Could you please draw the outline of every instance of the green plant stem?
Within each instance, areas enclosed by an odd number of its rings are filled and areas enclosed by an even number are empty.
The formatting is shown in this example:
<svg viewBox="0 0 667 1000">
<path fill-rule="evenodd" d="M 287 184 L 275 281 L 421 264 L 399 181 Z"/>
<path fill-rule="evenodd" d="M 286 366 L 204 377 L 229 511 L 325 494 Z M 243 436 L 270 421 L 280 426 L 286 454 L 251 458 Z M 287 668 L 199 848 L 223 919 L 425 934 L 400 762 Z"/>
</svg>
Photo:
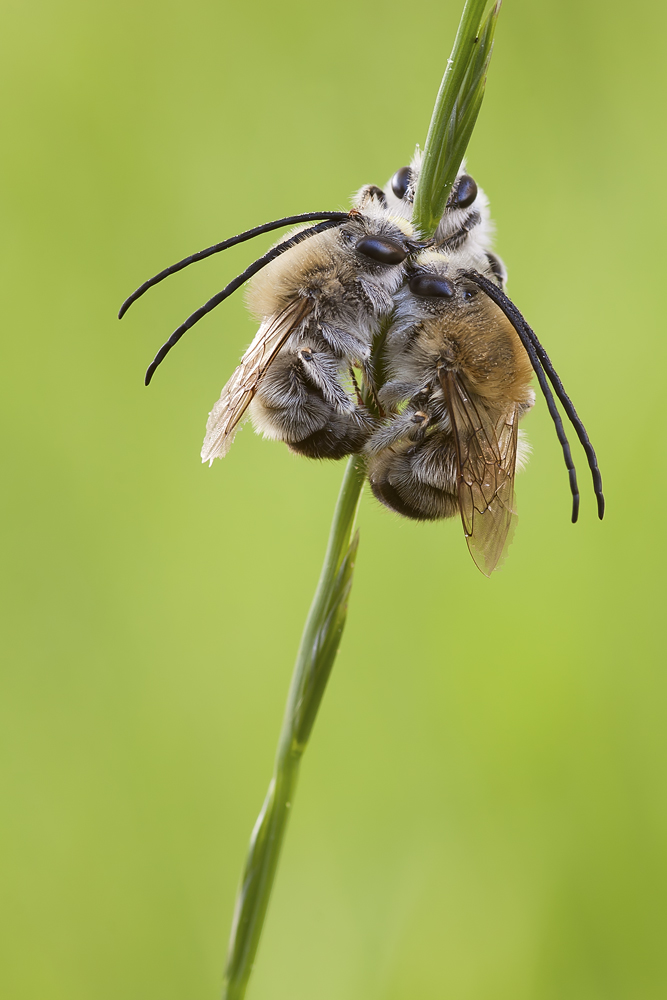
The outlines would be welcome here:
<svg viewBox="0 0 667 1000">
<path fill-rule="evenodd" d="M 493 46 L 493 38 L 502 0 L 494 0 L 487 15 L 490 0 L 466 0 L 453 48 L 438 93 L 425 144 L 415 198 L 412 221 L 417 233 L 425 240 L 433 235 L 440 221 L 474 127 L 483 98 L 487 72 Z"/>
<path fill-rule="evenodd" d="M 237 898 L 224 983 L 223 1000 L 240 1000 L 244 997 L 262 929 L 297 780 L 300 763 L 328 680 L 344 626 L 359 534 L 351 538 L 365 476 L 363 461 L 355 455 L 348 462 L 334 514 L 328 545 L 320 578 L 305 626 L 291 683 L 272 777 L 264 803 L 252 833 L 246 862 Z"/>
</svg>

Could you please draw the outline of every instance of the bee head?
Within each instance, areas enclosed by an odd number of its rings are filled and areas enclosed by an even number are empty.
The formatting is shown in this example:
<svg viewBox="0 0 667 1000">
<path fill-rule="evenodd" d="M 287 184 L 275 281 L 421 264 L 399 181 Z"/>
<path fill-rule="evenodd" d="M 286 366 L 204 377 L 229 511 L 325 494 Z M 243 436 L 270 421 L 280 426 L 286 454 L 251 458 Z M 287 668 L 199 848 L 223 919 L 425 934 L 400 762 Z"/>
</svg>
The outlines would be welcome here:
<svg viewBox="0 0 667 1000">
<path fill-rule="evenodd" d="M 399 310 L 405 309 L 424 318 L 441 316 L 446 314 L 471 315 L 484 309 L 484 297 L 474 283 L 461 275 L 461 254 L 451 255 L 439 250 L 428 249 L 410 258 L 405 270 L 406 282 L 396 297 Z"/>
</svg>

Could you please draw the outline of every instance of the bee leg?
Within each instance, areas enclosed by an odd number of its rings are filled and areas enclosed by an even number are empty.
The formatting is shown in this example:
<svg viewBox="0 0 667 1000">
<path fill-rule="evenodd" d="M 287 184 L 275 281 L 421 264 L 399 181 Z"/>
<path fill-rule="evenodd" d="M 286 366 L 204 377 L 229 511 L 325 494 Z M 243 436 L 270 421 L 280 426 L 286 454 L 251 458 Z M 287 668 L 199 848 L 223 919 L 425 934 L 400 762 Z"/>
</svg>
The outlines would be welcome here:
<svg viewBox="0 0 667 1000">
<path fill-rule="evenodd" d="M 422 410 L 418 410 L 413 413 L 411 420 L 412 430 L 408 435 L 412 441 L 420 441 L 422 440 L 431 421 L 430 415 Z"/>
<path fill-rule="evenodd" d="M 364 450 L 368 454 L 375 455 L 387 448 L 405 439 L 414 442 L 418 442 L 422 440 L 430 423 L 430 416 L 424 411 L 410 408 L 403 413 L 391 418 L 389 422 L 377 430 L 368 441 Z"/>
<path fill-rule="evenodd" d="M 386 412 L 381 403 L 376 386 L 375 371 L 371 358 L 359 361 L 359 366 L 361 369 L 364 387 L 368 397 L 377 413 L 380 418 L 386 418 Z"/>
<path fill-rule="evenodd" d="M 383 190 L 375 185 L 369 184 L 361 188 L 354 198 L 354 204 L 356 208 L 362 209 L 366 207 L 374 201 L 382 207 L 386 207 L 387 200 Z"/>
<path fill-rule="evenodd" d="M 330 354 L 306 346 L 298 350 L 297 354 L 305 378 L 320 391 L 324 399 L 340 412 L 349 412 L 354 409 L 354 402 L 345 390 L 341 382 L 341 365 L 337 358 Z"/>
<path fill-rule="evenodd" d="M 353 385 L 358 406 L 364 406 L 364 401 L 363 401 L 353 366 L 350 364 L 348 367 L 348 371 L 352 384 Z"/>
<path fill-rule="evenodd" d="M 318 328 L 318 333 L 336 357 L 343 358 L 363 366 L 369 363 L 371 352 L 370 341 L 366 342 L 361 336 L 347 330 L 322 322 Z"/>
<path fill-rule="evenodd" d="M 485 255 L 487 259 L 489 268 L 489 277 L 503 289 L 507 279 L 507 270 L 504 263 L 499 256 L 490 251 L 485 251 Z"/>
<path fill-rule="evenodd" d="M 397 408 L 408 399 L 410 401 L 412 413 L 416 409 L 423 408 L 427 405 L 431 391 L 430 386 L 424 386 L 414 382 L 402 381 L 396 379 L 385 383 L 379 391 L 380 400 L 385 408 Z"/>
</svg>

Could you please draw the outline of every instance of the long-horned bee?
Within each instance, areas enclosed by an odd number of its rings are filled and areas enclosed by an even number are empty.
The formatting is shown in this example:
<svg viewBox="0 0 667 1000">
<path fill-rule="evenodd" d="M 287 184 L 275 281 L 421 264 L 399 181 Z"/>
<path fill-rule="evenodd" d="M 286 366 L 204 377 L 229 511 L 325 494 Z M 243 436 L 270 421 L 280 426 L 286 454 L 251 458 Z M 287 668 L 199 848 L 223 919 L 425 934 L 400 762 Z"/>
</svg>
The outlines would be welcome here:
<svg viewBox="0 0 667 1000">
<path fill-rule="evenodd" d="M 350 212 L 307 213 L 264 224 L 183 259 L 145 282 L 123 304 L 119 316 L 151 286 L 190 264 L 268 231 L 291 225 L 299 226 L 191 315 L 164 344 L 147 370 L 145 384 L 182 335 L 250 278 L 248 303 L 261 322 L 258 332 L 209 415 L 201 460 L 211 462 L 227 453 L 241 420 L 249 414 L 257 430 L 307 457 L 335 459 L 363 453 L 373 494 L 386 506 L 409 519 L 434 520 L 460 514 L 472 558 L 487 576 L 498 566 L 515 522 L 514 476 L 528 452 L 517 425 L 535 400 L 530 383 L 535 372 L 561 443 L 573 498 L 572 521 L 578 520 L 579 491 L 568 440 L 554 397 L 555 393 L 586 452 L 601 518 L 605 507 L 594 448 L 550 360 L 523 316 L 505 293 L 506 269 L 491 247 L 488 201 L 471 176 L 461 168 L 434 237 L 423 241 L 411 221 L 422 156 L 417 152 L 410 165 L 397 171 L 383 189 L 371 184 L 360 189 Z"/>
<path fill-rule="evenodd" d="M 379 392 L 379 400 L 393 416 L 367 441 L 368 476 L 373 493 L 383 504 L 400 514 L 418 520 L 433 520 L 452 516 L 460 511 L 468 544 L 476 564 L 487 576 L 495 568 L 509 539 L 515 513 L 513 481 L 516 467 L 526 453 L 518 438 L 518 420 L 534 404 L 531 363 L 513 327 L 501 310 L 468 278 L 462 276 L 461 265 L 467 262 L 458 251 L 451 254 L 429 249 L 412 259 L 405 283 L 394 298 L 395 308 L 384 346 L 387 379 Z M 486 261 L 477 261 L 478 267 L 488 268 Z"/>
<path fill-rule="evenodd" d="M 314 235 L 278 258 L 254 279 L 247 299 L 252 310 L 261 320 L 259 331 L 209 417 L 201 459 L 211 461 L 227 452 L 243 409 L 251 403 L 250 415 L 256 428 L 268 437 L 285 441 L 293 451 L 315 458 L 339 458 L 362 449 L 376 422 L 361 398 L 354 373 L 357 369 L 368 386 L 374 383 L 370 354 L 382 324 L 393 311 L 393 294 L 403 282 L 403 262 L 417 247 L 409 222 L 389 215 L 373 198 L 366 198 L 362 210 L 353 211 L 339 227 Z"/>
</svg>

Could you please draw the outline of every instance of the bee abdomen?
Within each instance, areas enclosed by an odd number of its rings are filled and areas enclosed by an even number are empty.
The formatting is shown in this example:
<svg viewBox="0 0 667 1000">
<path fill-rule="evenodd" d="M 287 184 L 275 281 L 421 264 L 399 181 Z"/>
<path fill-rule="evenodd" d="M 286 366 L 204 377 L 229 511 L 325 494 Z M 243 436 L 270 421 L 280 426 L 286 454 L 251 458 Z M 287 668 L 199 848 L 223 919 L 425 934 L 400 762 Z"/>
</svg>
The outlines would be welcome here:
<svg viewBox="0 0 667 1000">
<path fill-rule="evenodd" d="M 299 441 L 287 440 L 288 448 L 295 453 L 316 459 L 339 459 L 362 450 L 373 429 L 370 416 L 366 425 L 360 420 L 348 419 L 343 426 L 341 421 L 329 423 Z M 361 416 L 358 410 L 356 416 Z"/>
<path fill-rule="evenodd" d="M 458 502 L 455 495 L 416 481 L 412 484 L 402 482 L 394 483 L 390 476 L 378 478 L 370 477 L 370 483 L 373 494 L 383 505 L 398 514 L 414 520 L 422 521 L 443 519 L 455 515 L 458 510 Z"/>
<path fill-rule="evenodd" d="M 378 500 L 397 513 L 415 520 L 438 520 L 452 516 L 458 512 L 456 481 L 451 451 L 448 442 L 437 436 L 401 452 L 390 447 L 369 464 L 368 476 L 372 491 Z"/>
</svg>

